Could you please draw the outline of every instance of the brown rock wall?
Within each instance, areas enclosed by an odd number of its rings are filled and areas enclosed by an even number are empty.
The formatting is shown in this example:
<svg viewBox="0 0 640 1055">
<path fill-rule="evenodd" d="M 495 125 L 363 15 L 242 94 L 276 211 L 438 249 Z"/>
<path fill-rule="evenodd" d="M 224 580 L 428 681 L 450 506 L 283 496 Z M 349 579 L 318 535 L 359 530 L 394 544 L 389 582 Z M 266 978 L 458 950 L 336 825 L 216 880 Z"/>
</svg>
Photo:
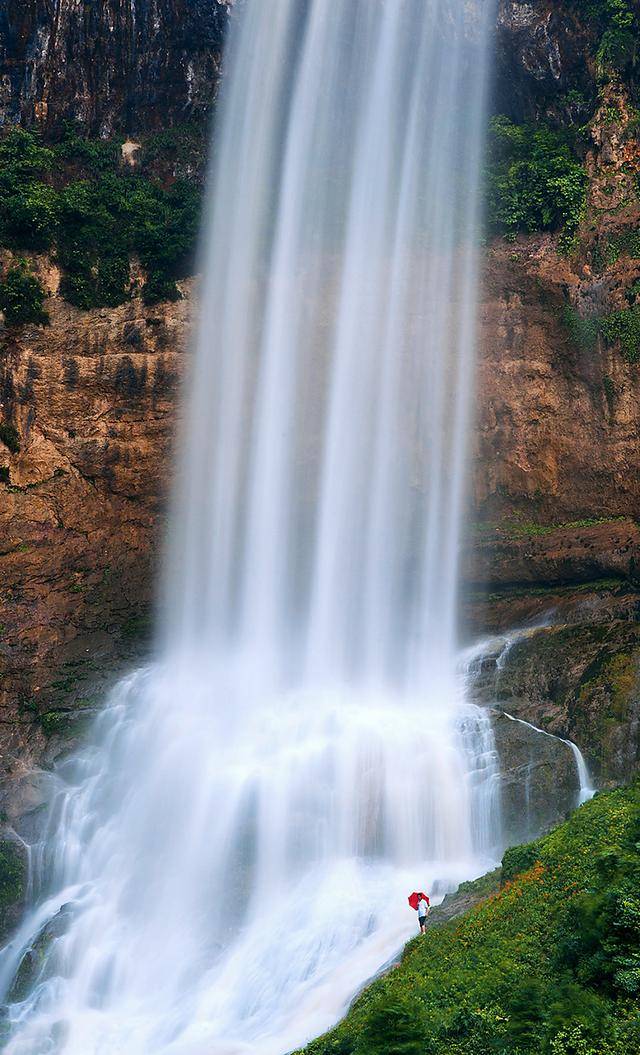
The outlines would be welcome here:
<svg viewBox="0 0 640 1055">
<path fill-rule="evenodd" d="M 25 734 L 56 730 L 68 709 L 91 710 L 108 675 L 131 660 L 146 637 L 165 498 L 171 473 L 171 441 L 175 420 L 175 393 L 189 335 L 189 297 L 176 304 L 145 308 L 139 299 L 116 309 L 81 313 L 55 298 L 50 303 L 51 325 L 7 333 L 0 359 L 2 418 L 18 427 L 20 451 L 13 454 L 0 442 L 0 465 L 9 481 L 0 484 L 0 662 L 3 666 L 0 693 L 0 738 L 13 749 L 22 748 Z"/>
<path fill-rule="evenodd" d="M 580 349 L 572 339 L 563 314 L 571 302 L 593 285 L 592 279 L 580 277 L 579 265 L 559 256 L 551 235 L 509 243 L 495 242 L 488 251 L 485 272 L 485 292 L 481 312 L 481 352 L 479 360 L 474 487 L 475 505 L 479 519 L 491 521 L 516 512 L 533 521 L 557 523 L 584 518 L 638 516 L 640 509 L 640 368 L 624 359 L 618 347 L 608 347 L 600 340 L 592 350 Z M 640 262 L 625 259 L 612 269 L 606 280 L 612 287 L 627 288 L 640 274 Z"/>
</svg>

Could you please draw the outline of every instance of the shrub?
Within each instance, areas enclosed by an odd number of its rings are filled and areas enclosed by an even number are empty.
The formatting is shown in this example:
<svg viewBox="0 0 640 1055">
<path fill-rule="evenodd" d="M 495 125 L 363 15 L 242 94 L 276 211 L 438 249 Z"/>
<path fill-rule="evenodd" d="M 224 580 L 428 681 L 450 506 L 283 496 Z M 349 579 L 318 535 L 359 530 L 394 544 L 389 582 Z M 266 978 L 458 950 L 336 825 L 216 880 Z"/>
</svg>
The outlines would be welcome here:
<svg viewBox="0 0 640 1055">
<path fill-rule="evenodd" d="M 633 306 L 610 313 L 602 319 L 602 334 L 609 345 L 619 341 L 623 356 L 628 362 L 635 363 L 640 357 L 640 307 Z"/>
<path fill-rule="evenodd" d="M 0 189 L 4 191 L 50 172 L 55 164 L 55 153 L 53 149 L 43 146 L 39 137 L 35 132 L 26 130 L 18 126 L 12 126 L 0 140 Z"/>
<path fill-rule="evenodd" d="M 572 939 L 561 942 L 558 953 L 559 962 L 568 964 L 582 983 L 623 998 L 637 998 L 640 992 L 640 858 L 635 837 L 637 830 L 633 829 L 630 837 L 623 848 L 606 851 L 596 858 L 595 867 L 598 880 L 596 888 L 578 899 L 566 913 L 566 933 Z"/>
<path fill-rule="evenodd" d="M 62 138 L 55 148 L 56 161 L 66 164 L 71 164 L 83 171 L 88 175 L 96 175 L 113 170 L 118 165 L 121 154 L 121 140 L 91 140 L 86 138 L 78 126 L 69 121 L 65 123 Z"/>
<path fill-rule="evenodd" d="M 29 323 L 44 325 L 48 323 L 49 318 L 44 308 L 45 292 L 38 279 L 29 268 L 25 261 L 21 261 L 9 269 L 3 281 L 0 285 L 0 310 L 4 312 L 5 321 L 8 326 L 14 326 Z"/>
<path fill-rule="evenodd" d="M 17 454 L 20 450 L 19 434 L 15 426 L 7 423 L 0 423 L 0 440 L 11 453 Z"/>
<path fill-rule="evenodd" d="M 567 138 L 543 125 L 515 125 L 508 117 L 498 116 L 491 121 L 489 163 L 487 175 L 488 221 L 492 232 L 513 235 L 519 232 L 529 233 L 542 230 L 575 229 L 580 220 L 585 200 L 587 176 L 583 167 L 574 156 Z"/>
<path fill-rule="evenodd" d="M 640 258 L 640 230 L 633 228 L 624 228 L 617 233 L 606 238 L 604 245 L 598 245 L 594 255 L 594 263 L 598 269 L 616 263 L 620 256 L 626 255 L 634 259 Z"/>
<path fill-rule="evenodd" d="M 603 12 L 607 25 L 600 42 L 596 58 L 599 76 L 606 76 L 623 70 L 631 63 L 635 62 L 637 47 L 637 25 L 636 18 L 627 0 L 603 0 Z"/>
<path fill-rule="evenodd" d="M 41 182 L 30 182 L 5 198 L 2 204 L 2 219 L 4 240 L 7 245 L 36 250 L 44 250 L 50 246 L 57 231 L 59 216 L 59 200 L 57 192 L 51 187 Z"/>
<path fill-rule="evenodd" d="M 531 843 L 509 848 L 505 853 L 502 860 L 502 882 L 506 883 L 512 880 L 517 876 L 529 870 L 536 862 L 539 858 L 539 846 L 537 841 Z"/>
<path fill-rule="evenodd" d="M 567 305 L 563 310 L 563 320 L 574 343 L 583 351 L 589 351 L 594 349 L 601 331 L 601 317 L 593 316 L 586 318 L 581 317 L 573 307 Z"/>
<path fill-rule="evenodd" d="M 596 65 L 599 78 L 604 79 L 621 72 L 631 64 L 635 63 L 637 56 L 637 20 L 631 0 L 569 0 L 570 4 L 577 9 L 579 15 L 596 28 L 599 36 L 599 41 L 596 54 Z"/>
<path fill-rule="evenodd" d="M 424 1007 L 416 997 L 397 995 L 392 998 L 382 996 L 371 1008 L 355 1050 L 356 1055 L 424 1055 L 427 1050 L 426 1011 Z"/>
</svg>

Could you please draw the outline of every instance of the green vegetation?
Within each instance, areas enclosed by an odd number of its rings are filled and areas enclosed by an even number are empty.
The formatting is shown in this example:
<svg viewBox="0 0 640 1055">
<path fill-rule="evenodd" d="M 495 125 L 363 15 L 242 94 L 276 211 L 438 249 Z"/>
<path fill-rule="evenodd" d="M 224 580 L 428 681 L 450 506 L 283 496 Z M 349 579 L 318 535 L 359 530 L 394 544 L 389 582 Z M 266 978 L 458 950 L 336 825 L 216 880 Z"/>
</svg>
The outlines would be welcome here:
<svg viewBox="0 0 640 1055">
<path fill-rule="evenodd" d="M 20 444 L 18 431 L 13 425 L 6 423 L 0 423 L 0 440 L 11 453 L 17 454 L 20 450 Z"/>
<path fill-rule="evenodd" d="M 640 229 L 629 227 L 624 228 L 613 235 L 609 235 L 604 241 L 604 245 L 599 245 L 594 254 L 594 265 L 599 270 L 616 263 L 621 256 L 628 256 L 634 259 L 640 259 Z"/>
<path fill-rule="evenodd" d="M 619 343 L 624 358 L 631 363 L 637 362 L 640 357 L 640 306 L 632 306 L 613 312 L 601 319 L 601 331 L 605 341 L 609 344 Z"/>
<path fill-rule="evenodd" d="M 52 251 L 63 271 L 61 294 L 80 309 L 122 304 L 131 293 L 130 258 L 136 253 L 147 275 L 142 294 L 147 303 L 180 297 L 175 281 L 190 273 L 199 222 L 201 190 L 193 181 L 175 180 L 170 186 L 122 164 L 119 143 L 84 140 L 70 128 L 61 143 L 51 147 L 42 145 L 36 133 L 13 127 L 0 142 L 0 244 L 14 250 Z M 27 289 L 24 267 L 21 282 L 21 303 L 37 299 L 34 285 Z M 13 318 L 15 323 L 37 320 L 20 306 Z"/>
<path fill-rule="evenodd" d="M 492 118 L 488 157 L 487 186 L 487 216 L 490 233 L 508 237 L 541 231 L 562 232 L 561 251 L 570 249 L 575 242 L 576 233 L 585 211 L 588 177 L 582 161 L 581 137 L 588 133 L 589 126 L 573 128 L 577 112 L 588 118 L 590 101 L 578 87 L 570 87 L 556 102 L 567 111 L 564 128 L 558 128 L 556 117 L 517 125 L 505 115 Z M 630 96 L 624 112 L 627 131 L 631 133 L 640 116 L 629 107 L 635 96 L 635 72 L 640 54 L 640 21 L 636 5 L 630 0 L 567 0 L 592 42 L 592 57 L 599 83 L 622 79 Z M 601 90 L 599 97 L 601 121 L 606 125 L 623 121 L 623 111 L 614 100 L 605 105 L 606 99 Z M 638 233 L 632 232 L 625 247 L 624 240 L 615 235 L 605 253 L 608 262 L 622 251 L 636 252 Z M 602 193 L 613 192 L 612 186 L 599 188 Z"/>
<path fill-rule="evenodd" d="M 91 719 L 92 711 L 96 701 L 92 698 L 80 699 L 75 701 L 75 710 L 50 710 L 38 716 L 41 727 L 47 737 L 56 736 L 66 739 L 81 736 L 85 731 Z"/>
<path fill-rule="evenodd" d="M 39 325 L 47 325 L 49 318 L 44 308 L 45 292 L 37 277 L 31 270 L 25 261 L 21 261 L 9 269 L 0 285 L 0 309 L 4 313 L 5 321 L 8 326 L 13 326 L 31 323 Z"/>
<path fill-rule="evenodd" d="M 523 516 L 513 515 L 512 517 L 492 526 L 493 532 L 511 538 L 543 537 L 558 531 L 573 531 L 589 528 L 600 525 L 613 523 L 627 519 L 623 516 L 615 517 L 586 517 L 573 521 L 560 523 L 544 524 L 531 520 L 526 520 Z"/>
<path fill-rule="evenodd" d="M 596 54 L 596 63 L 600 79 L 605 79 L 623 71 L 638 60 L 638 22 L 631 0 L 569 0 L 570 4 L 577 9 L 577 13 L 585 20 L 594 23 L 599 33 L 599 41 Z"/>
<path fill-rule="evenodd" d="M 141 159 L 143 167 L 148 171 L 154 171 L 158 166 L 163 168 L 170 164 L 175 175 L 181 178 L 193 178 L 194 171 L 201 173 L 206 169 L 209 147 L 209 138 L 206 128 L 200 124 L 184 124 L 153 134 L 143 144 L 141 150 Z"/>
<path fill-rule="evenodd" d="M 576 812 L 568 822 L 535 843 L 506 852 L 501 890 L 469 913 L 410 942 L 400 966 L 363 992 L 340 1027 L 307 1047 L 307 1055 L 369 1055 L 386 1052 L 420 1055 L 625 1055 L 640 1049 L 640 787 L 602 794 Z"/>
<path fill-rule="evenodd" d="M 0 938 L 4 937 L 8 927 L 10 910 L 21 901 L 24 895 L 25 870 L 23 857 L 18 844 L 11 839 L 0 839 Z"/>
<path fill-rule="evenodd" d="M 141 638 L 146 638 L 149 634 L 152 626 L 152 622 L 148 613 L 130 615 L 123 623 L 121 629 L 122 636 L 130 639 Z"/>
<path fill-rule="evenodd" d="M 602 9 L 601 14 L 607 24 L 602 36 L 597 54 L 597 64 L 600 76 L 607 76 L 623 70 L 630 64 L 634 65 L 637 57 L 637 40 L 638 22 L 630 4 L 625 0 L 601 0 L 598 6 Z"/>
<path fill-rule="evenodd" d="M 603 338 L 608 345 L 619 343 L 623 357 L 630 363 L 636 363 L 640 358 L 640 305 L 635 303 L 627 307 L 613 311 L 604 316 L 594 316 L 582 319 L 575 310 L 569 306 L 565 308 L 563 318 L 573 340 L 579 348 L 586 351 L 593 350 L 599 337 Z"/>
<path fill-rule="evenodd" d="M 489 165 L 487 174 L 488 196 L 488 222 L 492 232 L 509 236 L 543 230 L 574 230 L 579 223 L 584 206 L 587 182 L 586 172 L 574 155 L 568 138 L 544 125 L 516 125 L 505 116 L 492 118 L 491 127 Z"/>
</svg>

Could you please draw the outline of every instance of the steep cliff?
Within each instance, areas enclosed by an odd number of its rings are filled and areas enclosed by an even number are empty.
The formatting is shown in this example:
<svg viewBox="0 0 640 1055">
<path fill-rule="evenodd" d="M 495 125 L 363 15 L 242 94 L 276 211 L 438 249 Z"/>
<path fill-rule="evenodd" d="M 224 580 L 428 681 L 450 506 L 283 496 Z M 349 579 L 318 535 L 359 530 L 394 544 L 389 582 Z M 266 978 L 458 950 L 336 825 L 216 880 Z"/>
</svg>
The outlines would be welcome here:
<svg viewBox="0 0 640 1055">
<path fill-rule="evenodd" d="M 174 424 L 176 383 L 183 370 L 182 360 L 189 327 L 189 299 L 145 308 L 138 297 L 117 309 L 80 312 L 56 298 L 47 303 L 51 321 L 47 328 L 29 327 L 5 334 L 0 367 L 3 412 L 14 422 L 19 441 L 12 453 L 0 442 L 0 462 L 6 466 L 0 508 L 2 600 L 0 654 L 3 678 L 0 693 L 0 739 L 8 765 L 21 764 L 44 749 L 45 734 L 74 732 L 76 720 L 93 711 L 114 672 L 131 662 L 147 639 L 155 564 L 171 463 L 169 450 Z"/>
<path fill-rule="evenodd" d="M 210 112 L 220 74 L 221 54 L 231 0 L 0 0 L 0 123 L 35 123 L 49 134 L 58 132 L 65 121 L 78 122 L 86 132 L 101 136 L 169 127 L 188 119 L 205 117 Z"/>
</svg>

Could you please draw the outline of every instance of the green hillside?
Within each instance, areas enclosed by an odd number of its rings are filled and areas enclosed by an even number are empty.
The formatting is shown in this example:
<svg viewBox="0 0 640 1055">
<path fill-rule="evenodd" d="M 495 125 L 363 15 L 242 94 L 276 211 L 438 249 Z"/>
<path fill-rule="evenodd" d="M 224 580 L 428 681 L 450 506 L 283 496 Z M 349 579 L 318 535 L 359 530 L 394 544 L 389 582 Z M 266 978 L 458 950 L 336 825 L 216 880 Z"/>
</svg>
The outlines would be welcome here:
<svg viewBox="0 0 640 1055">
<path fill-rule="evenodd" d="M 523 1055 L 534 1052 L 552 1055 L 631 1055 L 640 1049 L 640 785 L 597 796 L 547 837 L 504 854 L 501 889 L 467 914 L 410 942 L 400 966 L 366 990 L 339 1028 L 307 1047 L 305 1055 Z"/>
</svg>

